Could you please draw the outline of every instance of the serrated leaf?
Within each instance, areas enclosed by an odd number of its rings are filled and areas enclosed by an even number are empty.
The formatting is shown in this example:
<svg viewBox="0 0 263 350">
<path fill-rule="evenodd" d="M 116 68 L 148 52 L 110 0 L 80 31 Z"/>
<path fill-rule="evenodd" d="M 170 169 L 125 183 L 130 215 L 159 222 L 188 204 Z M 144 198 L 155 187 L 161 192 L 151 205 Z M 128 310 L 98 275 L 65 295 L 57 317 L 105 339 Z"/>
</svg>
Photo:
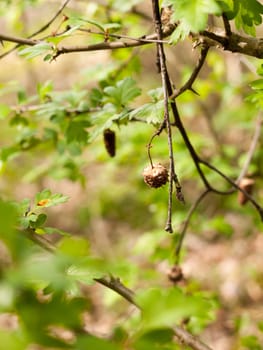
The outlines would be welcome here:
<svg viewBox="0 0 263 350">
<path fill-rule="evenodd" d="M 181 290 L 177 288 L 165 289 L 152 288 L 144 291 L 138 294 L 136 300 L 141 308 L 142 310 L 143 329 L 150 329 L 166 327 L 171 327 L 176 323 L 181 321 L 186 317 L 194 316 L 197 317 L 210 317 L 209 312 L 211 309 L 211 304 L 203 298 L 198 296 L 184 295 Z"/>
<path fill-rule="evenodd" d="M 109 86 L 104 89 L 105 94 L 109 96 L 110 98 L 110 102 L 111 102 L 117 106 L 121 107 L 119 106 L 125 107 L 127 104 L 129 102 L 141 94 L 141 89 L 140 89 L 136 86 L 136 82 L 131 78 L 129 77 L 117 82 L 116 86 Z"/>
<path fill-rule="evenodd" d="M 161 123 L 163 119 L 164 113 L 164 107 L 163 100 L 161 100 L 156 103 L 150 103 L 143 105 L 132 111 L 129 115 L 129 119 L 132 120 L 134 117 L 139 118 L 145 119 L 149 124 L 157 125 Z"/>
<path fill-rule="evenodd" d="M 49 207 L 61 204 L 66 202 L 69 198 L 69 197 L 58 193 L 54 194 L 53 195 L 49 189 L 45 189 L 39 193 L 36 194 L 35 198 L 35 202 L 37 207 Z"/>
<path fill-rule="evenodd" d="M 139 118 L 145 119 L 149 124 L 157 125 L 161 123 L 163 119 L 164 113 L 163 92 L 162 88 L 158 88 L 149 91 L 148 94 L 150 97 L 152 101 L 141 106 L 135 109 L 131 112 L 129 114 L 129 118 L 131 121 L 134 117 Z"/>
<path fill-rule="evenodd" d="M 86 130 L 87 127 L 90 126 L 90 123 L 86 121 L 81 120 L 79 121 L 73 121 L 69 124 L 65 134 L 66 138 L 68 143 L 75 142 L 82 144 L 86 144 L 88 139 L 88 133 Z"/>
<path fill-rule="evenodd" d="M 190 31 L 194 32 L 198 32 L 205 29 L 207 22 L 208 18 L 208 14 L 217 14 L 221 13 L 221 9 L 215 0 L 171 0 L 167 2 L 173 7 L 173 13 L 172 17 L 174 22 L 179 21 L 181 26 L 181 35 L 182 37 L 184 32 L 187 35 Z"/>
<path fill-rule="evenodd" d="M 173 341 L 174 336 L 174 332 L 173 329 L 169 328 L 162 328 L 158 329 L 147 331 L 142 334 L 135 340 L 134 347 L 135 350 L 146 350 L 150 349 L 159 350 L 166 349 L 168 350 L 173 348 L 168 345 L 171 345 Z"/>
<path fill-rule="evenodd" d="M 238 29 L 242 29 L 248 34 L 255 36 L 256 31 L 254 27 L 262 23 L 262 19 L 261 15 L 263 14 L 263 6 L 259 1 L 255 0 L 244 0 L 240 1 L 234 0 L 234 5 L 235 23 Z"/>
</svg>

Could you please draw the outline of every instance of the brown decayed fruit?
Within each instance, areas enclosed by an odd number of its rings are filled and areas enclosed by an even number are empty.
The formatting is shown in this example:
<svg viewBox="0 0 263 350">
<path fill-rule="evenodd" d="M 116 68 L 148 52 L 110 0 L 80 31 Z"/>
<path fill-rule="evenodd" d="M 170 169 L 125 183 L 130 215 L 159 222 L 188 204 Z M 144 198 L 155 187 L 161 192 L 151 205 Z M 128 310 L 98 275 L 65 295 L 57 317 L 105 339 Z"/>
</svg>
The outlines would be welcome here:
<svg viewBox="0 0 263 350">
<path fill-rule="evenodd" d="M 163 165 L 159 164 L 153 164 L 153 166 L 151 165 L 146 167 L 143 171 L 143 175 L 145 183 L 149 185 L 150 187 L 154 188 L 158 188 L 167 183 L 168 179 L 168 170 Z"/>
<path fill-rule="evenodd" d="M 106 129 L 103 134 L 104 144 L 107 151 L 110 156 L 110 157 L 114 157 L 116 153 L 116 137 L 115 132 L 110 129 Z"/>
</svg>

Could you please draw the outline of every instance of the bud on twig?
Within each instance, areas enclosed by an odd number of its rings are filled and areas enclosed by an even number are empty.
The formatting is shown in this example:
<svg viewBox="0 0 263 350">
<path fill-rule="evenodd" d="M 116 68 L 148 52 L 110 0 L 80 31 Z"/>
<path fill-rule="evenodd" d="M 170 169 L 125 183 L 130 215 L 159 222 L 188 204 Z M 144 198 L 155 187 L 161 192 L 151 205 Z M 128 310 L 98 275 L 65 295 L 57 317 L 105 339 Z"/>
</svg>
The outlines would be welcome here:
<svg viewBox="0 0 263 350">
<path fill-rule="evenodd" d="M 248 178 L 244 178 L 240 181 L 239 186 L 240 188 L 244 190 L 249 194 L 251 194 L 253 190 L 253 188 L 255 181 L 252 179 Z M 243 192 L 239 191 L 238 194 L 238 203 L 241 205 L 245 205 L 248 200 L 248 199 Z"/>
</svg>

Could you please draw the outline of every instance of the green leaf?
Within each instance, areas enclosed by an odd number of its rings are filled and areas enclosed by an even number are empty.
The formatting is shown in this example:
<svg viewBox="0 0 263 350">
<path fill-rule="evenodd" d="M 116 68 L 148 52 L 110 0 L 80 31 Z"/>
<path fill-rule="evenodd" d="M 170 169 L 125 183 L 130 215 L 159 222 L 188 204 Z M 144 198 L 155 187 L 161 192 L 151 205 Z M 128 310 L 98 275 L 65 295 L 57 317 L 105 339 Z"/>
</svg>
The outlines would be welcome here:
<svg viewBox="0 0 263 350">
<path fill-rule="evenodd" d="M 259 340 L 256 336 L 252 335 L 247 335 L 249 336 L 242 337 L 241 342 L 242 345 L 246 347 L 246 349 L 255 350 L 262 350 L 261 344 Z"/>
<path fill-rule="evenodd" d="M 263 79 L 260 79 L 256 80 L 250 83 L 250 86 L 253 88 L 251 89 L 258 90 L 262 90 L 263 88 Z"/>
<path fill-rule="evenodd" d="M 262 22 L 263 6 L 259 1 L 255 0 L 234 0 L 234 5 L 235 23 L 238 29 L 243 29 L 246 33 L 254 36 L 256 34 L 255 27 L 256 26 L 260 25 Z"/>
<path fill-rule="evenodd" d="M 180 36 L 188 35 L 190 31 L 194 32 L 198 32 L 205 29 L 207 25 L 208 14 L 217 14 L 221 13 L 221 9 L 215 0 L 169 0 L 167 4 L 172 5 L 173 9 L 173 13 L 172 18 L 174 22 L 180 21 L 179 29 L 176 29 L 176 31 L 180 31 Z"/>
<path fill-rule="evenodd" d="M 42 230 L 37 232 L 37 233 L 42 234 L 58 234 L 62 236 L 69 236 L 69 233 L 63 230 L 57 228 L 51 227 L 44 227 L 40 229 Z"/>
<path fill-rule="evenodd" d="M 0 104 L 0 120 L 4 119 L 8 116 L 11 111 L 11 108 L 4 104 Z"/>
<path fill-rule="evenodd" d="M 54 194 L 52 194 L 50 190 L 46 189 L 45 189 L 39 193 L 36 194 L 35 199 L 35 203 L 37 207 L 49 207 L 57 205 L 64 203 L 68 201 L 69 197 L 58 193 Z"/>
<path fill-rule="evenodd" d="M 209 301 L 199 296 L 184 295 L 178 288 L 164 289 L 151 288 L 138 294 L 136 300 L 142 309 L 142 317 L 144 329 L 150 329 L 166 327 L 171 327 L 175 324 L 183 320 L 184 318 L 192 316 L 200 317 L 211 317 L 208 313 L 212 307 Z"/>
<path fill-rule="evenodd" d="M 70 122 L 66 131 L 66 133 L 65 135 L 68 143 L 75 142 L 85 145 L 87 143 L 88 139 L 88 133 L 86 130 L 86 128 L 90 126 L 90 123 L 87 121 L 81 120 L 79 121 L 74 121 Z"/>
<path fill-rule="evenodd" d="M 0 335 L 1 343 L 4 347 L 5 349 L 12 350 L 23 350 L 27 348 L 29 344 L 29 342 L 25 334 L 20 329 L 15 331 L 10 329 L 11 330 L 6 329 L 4 330 L 0 329 Z"/>
<path fill-rule="evenodd" d="M 150 349 L 155 350 L 161 350 L 165 349 L 167 350 L 172 349 L 170 350 L 174 349 L 173 339 L 174 337 L 174 331 L 170 328 L 162 328 L 158 329 L 152 330 L 146 332 L 142 334 L 135 340 L 134 345 L 135 350 L 146 350 Z"/>
<path fill-rule="evenodd" d="M 12 246 L 15 242 L 15 228 L 17 221 L 17 210 L 16 206 L 11 203 L 7 202 L 4 201 L 0 199 L 0 235 L 1 239 L 4 239 L 8 246 Z"/>
<path fill-rule="evenodd" d="M 105 94 L 109 96 L 110 97 L 110 101 L 118 107 L 126 107 L 128 102 L 129 102 L 141 94 L 141 89 L 140 89 L 136 86 L 136 82 L 131 78 L 129 77 L 117 82 L 116 86 L 109 86 L 105 88 L 104 89 Z"/>
<path fill-rule="evenodd" d="M 63 254 L 72 256 L 74 257 L 87 256 L 89 252 L 89 244 L 87 240 L 87 239 L 82 238 L 78 237 L 66 237 L 61 240 L 59 244 L 58 251 Z"/>
<path fill-rule="evenodd" d="M 234 4 L 233 0 L 217 0 L 218 5 L 219 5 L 223 12 L 224 12 L 228 15 L 228 19 L 233 19 L 232 18 L 232 17 L 230 18 L 229 13 L 234 10 Z"/>
<path fill-rule="evenodd" d="M 40 100 L 44 102 L 49 95 L 53 90 L 53 82 L 50 80 L 47 81 L 42 84 L 40 83 L 37 84 L 37 92 L 39 96 Z"/>
<path fill-rule="evenodd" d="M 16 114 L 15 115 L 10 121 L 10 126 L 27 126 L 29 124 L 28 120 L 20 115 Z"/>
<path fill-rule="evenodd" d="M 96 257 L 89 256 L 84 258 L 83 258 L 67 269 L 67 275 L 71 280 L 76 281 L 80 281 L 86 284 L 87 284 L 91 285 L 95 283 L 94 279 L 96 278 L 100 278 L 104 276 L 108 273 L 108 269 L 107 264 L 104 260 L 101 259 Z"/>
<path fill-rule="evenodd" d="M 84 336 L 79 336 L 77 339 L 75 348 L 79 350 L 95 349 L 98 350 L 121 350 L 119 346 L 118 346 L 111 340 L 107 340 L 98 338 L 92 335 L 88 335 Z"/>
<path fill-rule="evenodd" d="M 53 52 L 52 46 L 48 43 L 40 43 L 33 46 L 23 49 L 19 51 L 19 55 L 24 56 L 28 59 L 30 59 L 41 55 L 46 54 L 50 51 Z"/>
<path fill-rule="evenodd" d="M 65 38 L 70 36 L 77 30 L 82 26 L 79 24 L 74 26 L 73 26 L 66 31 L 61 34 L 57 36 L 51 37 L 48 38 L 47 41 L 52 43 L 57 44 L 60 42 Z"/>
</svg>

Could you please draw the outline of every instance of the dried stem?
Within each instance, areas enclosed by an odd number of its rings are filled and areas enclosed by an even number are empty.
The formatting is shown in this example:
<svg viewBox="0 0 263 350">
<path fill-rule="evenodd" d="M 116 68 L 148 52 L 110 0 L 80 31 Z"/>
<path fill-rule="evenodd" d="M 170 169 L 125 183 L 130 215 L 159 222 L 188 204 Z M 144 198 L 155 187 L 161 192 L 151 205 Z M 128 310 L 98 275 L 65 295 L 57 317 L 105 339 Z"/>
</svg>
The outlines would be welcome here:
<svg viewBox="0 0 263 350">
<path fill-rule="evenodd" d="M 165 228 L 166 231 L 171 233 L 173 232 L 172 225 L 172 216 L 173 194 L 173 188 L 174 180 L 178 181 L 177 177 L 175 173 L 172 135 L 170 118 L 169 111 L 169 94 L 167 86 L 167 79 L 168 75 L 167 71 L 165 54 L 164 51 L 163 44 L 158 42 L 157 45 L 158 54 L 157 56 L 160 67 L 160 71 L 162 80 L 163 91 L 164 97 L 164 116 L 165 124 L 167 132 L 169 153 L 169 175 L 170 173 L 169 182 L 169 188 L 168 209 L 167 220 Z M 160 13 L 159 8 L 159 4 L 157 0 L 152 0 L 153 18 L 155 26 L 155 30 L 158 40 L 162 40 L 162 26 Z"/>
</svg>

